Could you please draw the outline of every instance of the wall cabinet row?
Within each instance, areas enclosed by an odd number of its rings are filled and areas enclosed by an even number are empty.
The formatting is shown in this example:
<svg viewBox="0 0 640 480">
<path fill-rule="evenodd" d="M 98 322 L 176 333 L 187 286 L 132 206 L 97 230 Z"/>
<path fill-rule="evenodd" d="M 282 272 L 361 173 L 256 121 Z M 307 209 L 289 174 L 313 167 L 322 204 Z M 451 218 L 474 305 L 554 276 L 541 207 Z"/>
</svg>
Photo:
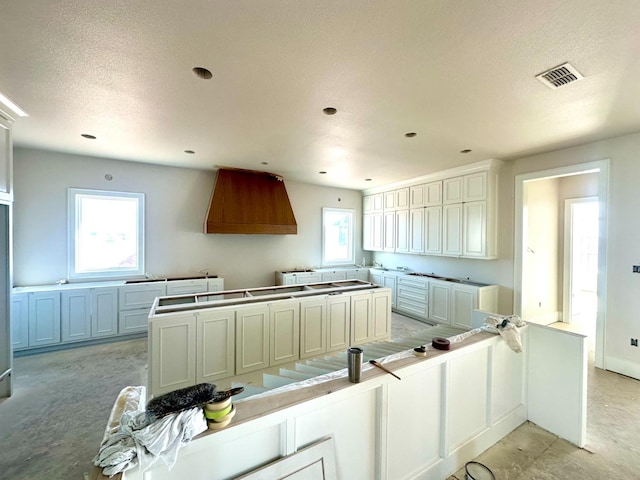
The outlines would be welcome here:
<svg viewBox="0 0 640 480">
<path fill-rule="evenodd" d="M 440 255 L 473 258 L 497 258 L 497 171 L 494 167 L 481 171 L 409 188 L 409 201 L 404 209 L 397 208 L 378 211 L 365 209 L 363 217 L 363 246 L 365 250 L 428 255 Z M 374 203 L 365 195 L 364 206 Z"/>
<path fill-rule="evenodd" d="M 145 282 L 112 287 L 76 288 L 24 293 L 15 293 L 11 295 L 11 320 L 13 349 L 17 350 L 83 341 L 112 336 L 133 334 L 147 331 L 149 311 L 156 297 L 166 295 L 169 290 L 183 294 L 210 291 L 218 291 L 224 289 L 222 278 L 211 279 L 185 280 L 165 282 Z"/>
<path fill-rule="evenodd" d="M 149 390 L 153 396 L 197 383 L 213 381 L 324 354 L 364 343 L 388 338 L 390 334 L 391 308 L 391 292 L 385 288 L 330 295 L 324 295 L 238 306 L 226 306 L 186 313 L 160 315 L 151 319 L 149 335 Z"/>
</svg>

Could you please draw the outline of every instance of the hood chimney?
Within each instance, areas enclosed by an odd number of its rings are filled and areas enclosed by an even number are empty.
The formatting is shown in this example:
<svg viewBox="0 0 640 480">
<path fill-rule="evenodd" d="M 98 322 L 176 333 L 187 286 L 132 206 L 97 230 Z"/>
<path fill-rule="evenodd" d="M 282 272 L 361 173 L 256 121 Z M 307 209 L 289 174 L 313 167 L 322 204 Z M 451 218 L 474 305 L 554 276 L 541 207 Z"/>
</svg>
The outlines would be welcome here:
<svg viewBox="0 0 640 480">
<path fill-rule="evenodd" d="M 227 168 L 220 168 L 218 171 L 205 224 L 205 233 L 244 234 L 297 234 L 297 225 L 282 177 L 273 173 Z"/>
</svg>

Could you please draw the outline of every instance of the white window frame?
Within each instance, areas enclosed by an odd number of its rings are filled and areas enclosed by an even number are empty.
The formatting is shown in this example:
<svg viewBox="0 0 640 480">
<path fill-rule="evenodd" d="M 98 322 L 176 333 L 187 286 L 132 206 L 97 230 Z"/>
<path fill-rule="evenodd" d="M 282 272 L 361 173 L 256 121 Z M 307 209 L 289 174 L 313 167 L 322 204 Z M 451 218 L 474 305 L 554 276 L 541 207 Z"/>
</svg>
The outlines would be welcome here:
<svg viewBox="0 0 640 480">
<path fill-rule="evenodd" d="M 355 263 L 354 257 L 355 245 L 355 210 L 351 209 L 324 207 L 322 209 L 322 265 L 325 266 L 348 265 L 354 265 Z M 343 260 L 337 260 L 326 258 L 326 244 L 328 233 L 325 227 L 325 216 L 328 214 L 333 214 L 338 213 L 350 216 L 348 236 L 348 246 L 349 244 L 348 258 Z"/>
<path fill-rule="evenodd" d="M 145 195 L 141 193 L 107 191 L 72 188 L 67 188 L 68 208 L 68 279 L 77 279 L 123 278 L 144 275 L 145 270 L 144 233 Z M 138 263 L 137 268 L 114 268 L 97 271 L 78 272 L 76 263 L 77 229 L 81 214 L 81 200 L 85 197 L 98 197 L 111 198 L 115 200 L 122 199 L 136 199 L 138 205 L 136 223 L 137 221 L 137 253 Z"/>
</svg>

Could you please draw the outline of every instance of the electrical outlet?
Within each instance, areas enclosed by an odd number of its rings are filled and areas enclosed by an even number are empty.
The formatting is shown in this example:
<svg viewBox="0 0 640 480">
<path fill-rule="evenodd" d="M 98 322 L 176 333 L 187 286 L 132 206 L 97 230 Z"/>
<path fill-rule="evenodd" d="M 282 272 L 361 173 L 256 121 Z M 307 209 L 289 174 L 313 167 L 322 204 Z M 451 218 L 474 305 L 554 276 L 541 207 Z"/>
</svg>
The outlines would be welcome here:
<svg viewBox="0 0 640 480">
<path fill-rule="evenodd" d="M 640 273 L 640 265 L 633 265 L 632 268 L 633 273 Z"/>
<path fill-rule="evenodd" d="M 631 338 L 630 341 L 631 346 L 638 347 L 638 339 L 636 338 Z"/>
</svg>

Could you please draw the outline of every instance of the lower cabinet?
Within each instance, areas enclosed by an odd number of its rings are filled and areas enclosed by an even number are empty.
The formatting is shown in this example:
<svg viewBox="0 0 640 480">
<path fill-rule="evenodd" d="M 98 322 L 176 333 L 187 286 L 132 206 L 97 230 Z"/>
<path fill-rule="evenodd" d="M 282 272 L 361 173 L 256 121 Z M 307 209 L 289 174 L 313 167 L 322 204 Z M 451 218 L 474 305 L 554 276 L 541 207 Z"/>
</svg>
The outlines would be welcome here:
<svg viewBox="0 0 640 480">
<path fill-rule="evenodd" d="M 235 370 L 236 374 L 241 374 L 265 368 L 269 366 L 269 309 L 268 305 L 259 305 L 257 306 L 244 306 L 236 308 L 236 344 L 235 357 L 236 361 Z"/>
<path fill-rule="evenodd" d="M 351 311 L 350 334 L 350 344 L 353 346 L 362 344 L 367 342 L 372 336 L 371 305 L 372 296 L 370 291 L 365 293 L 355 294 L 351 295 Z"/>
<path fill-rule="evenodd" d="M 28 300 L 28 296 L 27 292 L 22 294 L 11 294 L 11 337 L 13 350 L 20 350 L 20 349 L 29 347 L 29 331 Z"/>
<path fill-rule="evenodd" d="M 269 304 L 269 366 L 279 365 L 299 359 L 300 345 L 300 304 L 298 300 L 287 300 L 275 302 Z"/>
<path fill-rule="evenodd" d="M 421 320 L 427 320 L 428 314 L 429 295 L 428 282 L 424 277 L 420 277 L 404 275 L 398 277 L 396 301 L 394 308 L 399 312 Z"/>
<path fill-rule="evenodd" d="M 429 281 L 429 318 L 439 323 L 450 324 L 450 282 Z"/>
<path fill-rule="evenodd" d="M 498 303 L 498 285 L 478 286 L 461 283 L 443 282 L 434 280 L 429 282 L 429 318 L 434 321 L 468 329 L 472 328 L 472 310 L 477 309 L 493 312 L 497 311 Z"/>
<path fill-rule="evenodd" d="M 60 308 L 60 293 L 56 291 L 54 292 L 34 292 L 28 294 L 28 315 L 29 337 L 29 346 L 44 346 L 59 343 L 61 339 Z"/>
<path fill-rule="evenodd" d="M 117 319 L 118 309 L 118 288 L 92 288 L 88 289 L 69 290 L 61 292 L 61 342 L 68 342 L 80 341 L 100 337 L 116 335 L 118 331 Z"/>
<path fill-rule="evenodd" d="M 214 311 L 200 312 L 196 314 L 196 334 L 197 338 L 196 349 L 196 383 L 210 382 L 235 375 L 235 360 L 234 356 L 235 348 L 235 309 L 230 307 Z"/>
<path fill-rule="evenodd" d="M 375 291 L 372 293 L 371 310 L 371 324 L 372 324 L 370 341 L 388 339 L 391 334 L 391 313 L 392 292 L 388 291 Z"/>
<path fill-rule="evenodd" d="M 351 299 L 349 295 L 341 294 L 333 295 L 327 297 L 327 352 L 330 352 L 349 348 L 349 344 L 351 309 Z"/>
<path fill-rule="evenodd" d="M 323 296 L 303 299 L 300 299 L 300 358 L 308 358 L 321 355 L 327 352 L 327 297 Z"/>
<path fill-rule="evenodd" d="M 151 395 L 157 395 L 196 384 L 196 318 L 194 313 L 188 313 L 155 320 L 151 325 L 149 332 L 149 387 Z"/>
</svg>

